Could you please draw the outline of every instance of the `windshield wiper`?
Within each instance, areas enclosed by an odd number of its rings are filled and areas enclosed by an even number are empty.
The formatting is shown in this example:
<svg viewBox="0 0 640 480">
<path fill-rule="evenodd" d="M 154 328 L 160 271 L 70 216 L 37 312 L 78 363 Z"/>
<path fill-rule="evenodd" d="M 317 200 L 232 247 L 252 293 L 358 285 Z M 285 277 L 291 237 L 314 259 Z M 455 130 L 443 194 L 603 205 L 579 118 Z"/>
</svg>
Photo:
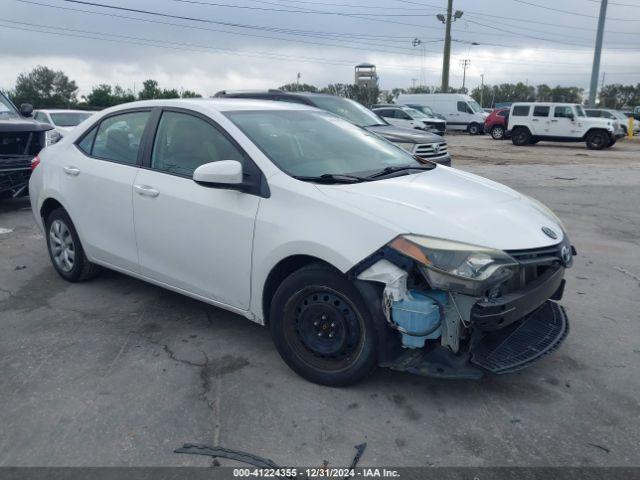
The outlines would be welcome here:
<svg viewBox="0 0 640 480">
<path fill-rule="evenodd" d="M 322 183 L 356 183 L 366 181 L 368 181 L 369 177 L 361 177 L 352 175 L 344 174 L 323 174 L 319 176 L 297 176 L 295 175 L 292 177 L 302 181 L 310 181 Z"/>
<path fill-rule="evenodd" d="M 383 176 L 394 173 L 409 170 L 430 170 L 435 168 L 436 164 L 427 164 L 423 165 L 409 165 L 393 167 L 387 167 L 366 177 L 366 179 L 370 179 L 377 178 Z"/>
</svg>

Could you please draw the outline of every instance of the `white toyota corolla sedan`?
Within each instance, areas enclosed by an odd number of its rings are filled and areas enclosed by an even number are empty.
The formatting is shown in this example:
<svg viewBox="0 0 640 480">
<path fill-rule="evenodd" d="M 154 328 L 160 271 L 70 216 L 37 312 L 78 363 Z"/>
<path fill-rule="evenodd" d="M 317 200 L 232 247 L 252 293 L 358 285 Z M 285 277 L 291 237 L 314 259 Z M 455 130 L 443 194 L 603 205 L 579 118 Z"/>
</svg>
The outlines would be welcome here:
<svg viewBox="0 0 640 480">
<path fill-rule="evenodd" d="M 53 266 L 63 279 L 73 282 L 88 280 L 104 266 L 237 313 L 269 327 L 280 355 L 291 368 L 309 380 L 328 385 L 348 385 L 361 379 L 378 366 L 444 378 L 478 378 L 487 373 L 508 373 L 525 367 L 561 345 L 568 331 L 568 319 L 557 302 L 563 294 L 565 269 L 571 265 L 575 252 L 559 219 L 540 203 L 499 184 L 464 172 L 430 163 L 334 115 L 307 106 L 254 100 L 155 100 L 122 105 L 99 112 L 34 159 L 30 184 L 31 204 L 36 221 L 43 230 Z"/>
</svg>

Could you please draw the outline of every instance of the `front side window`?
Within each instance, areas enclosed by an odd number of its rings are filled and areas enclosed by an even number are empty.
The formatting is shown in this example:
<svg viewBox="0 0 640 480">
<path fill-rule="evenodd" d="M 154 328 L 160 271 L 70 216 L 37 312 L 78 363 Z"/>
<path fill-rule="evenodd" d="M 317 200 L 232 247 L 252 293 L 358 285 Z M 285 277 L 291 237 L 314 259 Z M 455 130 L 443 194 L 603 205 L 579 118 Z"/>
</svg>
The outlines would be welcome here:
<svg viewBox="0 0 640 480">
<path fill-rule="evenodd" d="M 584 117 L 586 116 L 584 110 L 582 106 L 578 105 L 576 107 L 575 105 L 576 116 L 579 117 Z"/>
<path fill-rule="evenodd" d="M 47 123 L 48 125 L 49 121 L 45 113 L 41 112 L 36 112 L 34 116 L 34 119 L 39 122 L 46 123 Z"/>
<path fill-rule="evenodd" d="M 219 130 L 209 123 L 195 116 L 182 113 L 167 111 L 162 114 L 155 139 L 151 160 L 151 168 L 168 173 L 191 177 L 196 168 L 204 164 L 224 160 L 236 160 L 244 163 L 244 156 Z"/>
<path fill-rule="evenodd" d="M 507 117 L 509 113 L 509 111 L 508 110 L 505 110 L 498 112 L 497 115 L 503 117 Z"/>
<path fill-rule="evenodd" d="M 389 109 L 382 109 L 381 110 L 377 110 L 374 112 L 382 117 L 391 118 L 395 117 L 394 116 L 394 111 Z"/>
<path fill-rule="evenodd" d="M 17 110 L 15 108 L 11 102 L 0 92 L 0 114 L 4 113 L 9 114 L 18 114 Z"/>
<path fill-rule="evenodd" d="M 521 105 L 519 106 L 514 106 L 513 109 L 513 116 L 529 116 L 530 106 L 526 105 Z"/>
<path fill-rule="evenodd" d="M 601 111 L 597 110 L 586 110 L 587 115 L 590 117 L 601 117 Z"/>
<path fill-rule="evenodd" d="M 406 112 L 400 109 L 396 109 L 394 113 L 395 118 L 398 119 L 406 120 L 410 120 L 412 119 L 410 115 Z"/>
<path fill-rule="evenodd" d="M 554 117 L 557 118 L 569 118 L 573 116 L 573 111 L 571 107 L 569 106 L 556 106 L 554 110 Z"/>
<path fill-rule="evenodd" d="M 150 113 L 148 110 L 143 112 L 134 112 L 111 116 L 102 121 L 99 126 L 92 150 L 91 155 L 98 158 L 132 165 L 136 164 L 142 136 Z"/>
<path fill-rule="evenodd" d="M 324 174 L 343 175 L 365 174 L 389 167 L 413 165 L 418 166 L 422 165 L 415 157 L 378 136 L 337 117 L 324 112 L 308 110 L 295 111 L 279 110 L 263 111 L 241 111 L 225 112 L 226 116 L 280 169 L 292 176 L 319 176 Z"/>
<path fill-rule="evenodd" d="M 533 116 L 536 117 L 548 117 L 550 111 L 550 107 L 548 106 L 536 106 L 534 107 Z"/>
<path fill-rule="evenodd" d="M 467 103 L 463 101 L 458 101 L 457 104 L 457 110 L 460 112 L 467 113 L 468 107 L 467 108 Z"/>
</svg>

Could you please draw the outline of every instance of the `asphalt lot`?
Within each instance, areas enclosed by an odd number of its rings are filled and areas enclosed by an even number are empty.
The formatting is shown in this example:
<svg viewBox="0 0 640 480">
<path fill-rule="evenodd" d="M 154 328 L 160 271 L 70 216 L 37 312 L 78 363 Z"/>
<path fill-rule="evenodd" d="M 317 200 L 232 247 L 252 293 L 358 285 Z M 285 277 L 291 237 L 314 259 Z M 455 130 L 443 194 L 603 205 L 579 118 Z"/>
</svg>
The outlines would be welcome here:
<svg viewBox="0 0 640 480">
<path fill-rule="evenodd" d="M 173 454 L 172 450 L 188 441 L 241 449 L 272 459 L 279 464 L 344 466 L 351 461 L 356 443 L 368 442 L 361 465 L 416 466 L 544 466 L 640 465 L 640 295 L 640 143 L 620 142 L 610 150 L 592 153 L 581 144 L 518 146 L 484 137 L 448 136 L 455 166 L 507 184 L 546 203 L 562 218 L 578 251 L 563 299 L 571 320 L 571 334 L 561 349 L 527 370 L 508 376 L 486 378 L 480 382 L 432 380 L 382 369 L 360 385 L 346 389 L 332 389 L 308 383 L 286 368 L 273 347 L 267 330 L 233 314 L 113 272 L 106 272 L 91 282 L 71 285 L 59 278 L 50 265 L 42 235 L 35 228 L 27 199 L 0 202 L 0 466 L 113 466 L 210 465 L 210 458 Z"/>
</svg>

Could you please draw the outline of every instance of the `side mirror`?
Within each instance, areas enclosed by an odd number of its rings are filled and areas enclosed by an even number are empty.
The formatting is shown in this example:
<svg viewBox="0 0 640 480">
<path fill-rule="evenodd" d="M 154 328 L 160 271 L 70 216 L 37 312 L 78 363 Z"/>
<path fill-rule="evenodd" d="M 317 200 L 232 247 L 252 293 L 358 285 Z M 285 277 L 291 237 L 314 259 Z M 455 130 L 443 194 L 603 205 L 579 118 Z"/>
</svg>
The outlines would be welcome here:
<svg viewBox="0 0 640 480">
<path fill-rule="evenodd" d="M 195 170 L 192 177 L 195 182 L 204 186 L 233 188 L 231 186 L 238 186 L 242 184 L 243 178 L 242 166 L 240 162 L 235 160 L 222 160 L 220 161 L 207 163 L 200 166 Z"/>
<path fill-rule="evenodd" d="M 571 121 L 575 121 L 575 115 L 572 113 L 568 115 L 568 117 Z"/>
<path fill-rule="evenodd" d="M 24 103 L 20 105 L 20 114 L 25 117 L 29 117 L 32 115 L 33 111 L 33 105 L 28 103 Z"/>
</svg>

